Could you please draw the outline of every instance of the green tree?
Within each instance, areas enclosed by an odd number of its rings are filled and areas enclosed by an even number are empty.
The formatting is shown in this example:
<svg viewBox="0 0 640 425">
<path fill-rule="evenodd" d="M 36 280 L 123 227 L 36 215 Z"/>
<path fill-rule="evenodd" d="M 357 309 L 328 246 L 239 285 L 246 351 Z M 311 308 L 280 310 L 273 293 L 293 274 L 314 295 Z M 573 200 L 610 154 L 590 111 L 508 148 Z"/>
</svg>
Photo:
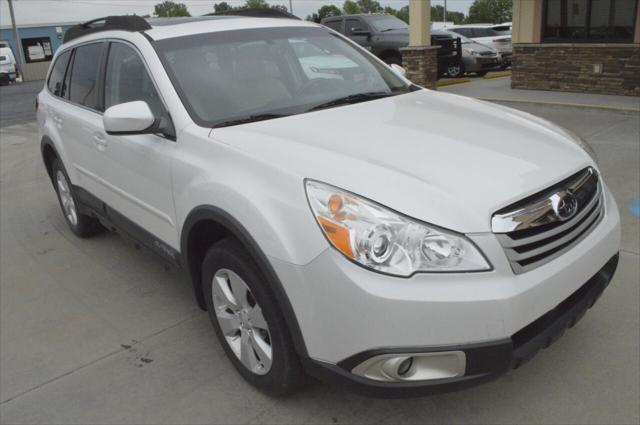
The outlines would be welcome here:
<svg viewBox="0 0 640 425">
<path fill-rule="evenodd" d="M 357 4 L 362 13 L 380 13 L 384 10 L 383 9 L 379 2 L 375 0 L 357 0 Z"/>
<path fill-rule="evenodd" d="M 154 5 L 154 15 L 158 17 L 187 17 L 191 16 L 187 9 L 186 5 L 181 3 L 176 3 L 170 0 L 166 0 L 161 3 Z"/>
<path fill-rule="evenodd" d="M 266 0 L 246 0 L 245 4 L 243 8 L 254 9 L 267 8 L 271 8 Z"/>
<path fill-rule="evenodd" d="M 323 19 L 329 17 L 338 16 L 342 15 L 342 12 L 337 6 L 333 5 L 324 5 L 317 12 L 319 19 Z"/>
<path fill-rule="evenodd" d="M 444 7 L 441 5 L 431 6 L 431 22 L 440 22 L 444 21 Z M 456 24 L 460 24 L 463 23 L 465 17 L 463 13 L 459 12 L 447 11 L 446 17 L 446 21 L 453 22 Z"/>
<path fill-rule="evenodd" d="M 351 0 L 345 0 L 343 7 L 344 14 L 350 15 L 354 14 L 358 14 L 362 13 L 362 12 L 359 6 L 355 1 Z"/>
<path fill-rule="evenodd" d="M 404 6 L 396 12 L 395 16 L 407 23 L 409 23 L 409 6 Z"/>
<path fill-rule="evenodd" d="M 513 7 L 512 0 L 475 0 L 469 10 L 469 14 L 466 20 L 467 23 L 498 23 L 507 22 L 512 20 L 512 11 Z"/>
<path fill-rule="evenodd" d="M 224 2 L 216 3 L 214 5 L 214 9 L 215 13 L 221 13 L 231 11 L 235 9 L 230 5 L 227 2 L 223 1 Z"/>
</svg>

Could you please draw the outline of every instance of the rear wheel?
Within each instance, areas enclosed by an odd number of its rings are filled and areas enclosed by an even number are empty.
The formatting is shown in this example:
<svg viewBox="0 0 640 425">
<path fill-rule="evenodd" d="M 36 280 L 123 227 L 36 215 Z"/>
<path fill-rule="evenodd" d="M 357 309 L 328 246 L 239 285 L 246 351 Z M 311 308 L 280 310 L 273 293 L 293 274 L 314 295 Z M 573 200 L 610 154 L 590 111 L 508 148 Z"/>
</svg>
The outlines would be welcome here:
<svg viewBox="0 0 640 425">
<path fill-rule="evenodd" d="M 236 369 L 249 383 L 268 394 L 274 396 L 288 394 L 299 388 L 304 381 L 304 373 L 277 303 L 266 281 L 255 262 L 238 241 L 227 238 L 210 248 L 204 260 L 202 268 L 202 283 L 209 316 L 218 337 L 228 357 Z"/>
<path fill-rule="evenodd" d="M 83 238 L 95 235 L 104 229 L 96 218 L 80 213 L 76 196 L 66 172 L 59 159 L 55 159 L 52 164 L 52 173 L 54 185 L 63 214 L 69 227 L 76 236 Z"/>
</svg>

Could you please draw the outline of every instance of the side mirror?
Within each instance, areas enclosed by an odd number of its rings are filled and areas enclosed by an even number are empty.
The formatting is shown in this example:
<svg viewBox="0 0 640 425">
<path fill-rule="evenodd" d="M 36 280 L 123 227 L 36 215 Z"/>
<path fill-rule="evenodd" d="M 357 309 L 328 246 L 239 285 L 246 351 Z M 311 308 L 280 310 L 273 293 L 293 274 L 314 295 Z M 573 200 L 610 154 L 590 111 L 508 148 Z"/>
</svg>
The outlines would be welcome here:
<svg viewBox="0 0 640 425">
<path fill-rule="evenodd" d="M 105 111 L 103 115 L 103 124 L 107 134 L 116 135 L 125 135 L 154 133 L 158 131 L 159 120 L 154 115 L 147 103 L 143 101 L 133 101 L 112 106 Z"/>
<path fill-rule="evenodd" d="M 390 66 L 393 72 L 397 74 L 399 76 L 403 78 L 406 78 L 406 69 L 399 65 L 395 64 L 391 64 Z"/>
<path fill-rule="evenodd" d="M 370 36 L 370 32 L 367 30 L 361 27 L 352 27 L 351 30 L 351 35 L 358 36 Z"/>
</svg>

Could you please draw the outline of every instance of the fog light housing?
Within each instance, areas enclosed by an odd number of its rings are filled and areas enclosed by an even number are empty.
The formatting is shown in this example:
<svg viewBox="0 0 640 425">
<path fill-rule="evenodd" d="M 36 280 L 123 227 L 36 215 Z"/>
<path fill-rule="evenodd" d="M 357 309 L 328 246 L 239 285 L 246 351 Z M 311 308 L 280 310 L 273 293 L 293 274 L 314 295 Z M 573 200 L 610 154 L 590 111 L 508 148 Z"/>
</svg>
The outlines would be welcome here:
<svg viewBox="0 0 640 425">
<path fill-rule="evenodd" d="M 372 357 L 353 368 L 351 372 L 359 376 L 378 381 L 395 382 L 411 382 L 444 379 L 464 376 L 466 367 L 466 354 L 461 351 L 445 351 L 447 352 L 385 354 Z"/>
</svg>

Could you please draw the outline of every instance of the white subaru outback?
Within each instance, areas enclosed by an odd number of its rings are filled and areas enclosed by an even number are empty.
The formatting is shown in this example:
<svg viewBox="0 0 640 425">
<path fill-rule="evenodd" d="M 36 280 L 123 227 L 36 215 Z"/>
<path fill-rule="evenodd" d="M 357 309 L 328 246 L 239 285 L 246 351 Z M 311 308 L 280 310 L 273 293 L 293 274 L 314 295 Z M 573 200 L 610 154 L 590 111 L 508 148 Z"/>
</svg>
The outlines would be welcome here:
<svg viewBox="0 0 640 425">
<path fill-rule="evenodd" d="M 401 396 L 447 391 L 485 381 L 521 364 L 572 326 L 598 298 L 615 273 L 620 240 L 619 214 L 612 196 L 600 176 L 592 154 L 579 138 L 541 119 L 505 107 L 423 89 L 404 78 L 401 68 L 388 66 L 347 39 L 325 27 L 291 19 L 224 17 L 148 21 L 133 16 L 106 18 L 69 29 L 53 62 L 45 88 L 38 96 L 38 119 L 43 159 L 71 231 L 84 238 L 106 228 L 133 238 L 186 271 L 199 305 L 208 312 L 217 335 L 233 365 L 247 381 L 271 395 L 285 394 L 298 388 L 307 374 L 378 396 Z"/>
</svg>

